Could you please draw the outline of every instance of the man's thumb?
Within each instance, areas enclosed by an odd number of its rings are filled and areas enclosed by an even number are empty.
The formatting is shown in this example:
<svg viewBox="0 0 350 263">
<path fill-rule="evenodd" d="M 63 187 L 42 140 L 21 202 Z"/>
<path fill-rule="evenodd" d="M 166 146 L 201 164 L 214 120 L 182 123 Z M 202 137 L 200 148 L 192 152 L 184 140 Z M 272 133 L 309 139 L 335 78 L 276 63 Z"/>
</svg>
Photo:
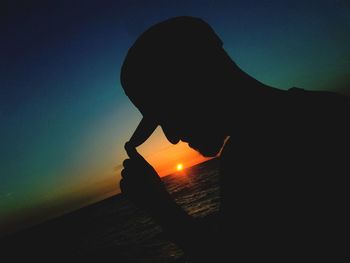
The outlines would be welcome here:
<svg viewBox="0 0 350 263">
<path fill-rule="evenodd" d="M 126 142 L 124 147 L 127 153 L 127 154 L 131 159 L 142 158 L 142 157 L 138 152 L 136 149 L 137 148 L 133 146 L 128 142 Z"/>
</svg>

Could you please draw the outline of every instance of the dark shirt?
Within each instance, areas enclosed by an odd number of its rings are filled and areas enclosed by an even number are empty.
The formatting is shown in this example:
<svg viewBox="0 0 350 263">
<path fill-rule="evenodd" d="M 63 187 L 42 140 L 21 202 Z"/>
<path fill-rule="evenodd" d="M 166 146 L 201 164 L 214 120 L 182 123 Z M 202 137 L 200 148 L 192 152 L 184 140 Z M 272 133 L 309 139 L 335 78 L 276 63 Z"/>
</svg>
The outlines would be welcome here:
<svg viewBox="0 0 350 263">
<path fill-rule="evenodd" d="M 221 183 L 222 189 L 221 224 L 222 256 L 249 262 L 254 259 L 274 259 L 278 260 L 297 259 L 302 255 L 315 259 L 335 253 L 346 253 L 348 249 L 342 236 L 346 235 L 345 228 L 348 222 L 347 210 L 349 206 L 350 144 L 350 104 L 348 98 L 331 92 L 315 92 L 292 88 L 287 92 L 273 111 L 263 113 L 255 120 L 237 128 L 237 133 L 232 134 L 221 155 Z"/>
</svg>

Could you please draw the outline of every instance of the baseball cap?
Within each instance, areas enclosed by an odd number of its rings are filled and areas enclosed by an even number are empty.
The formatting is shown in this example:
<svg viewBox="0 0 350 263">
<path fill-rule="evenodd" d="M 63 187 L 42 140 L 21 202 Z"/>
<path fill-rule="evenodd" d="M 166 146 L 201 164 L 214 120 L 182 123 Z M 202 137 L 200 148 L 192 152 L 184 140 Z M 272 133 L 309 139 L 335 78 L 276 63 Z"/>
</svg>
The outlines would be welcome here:
<svg viewBox="0 0 350 263">
<path fill-rule="evenodd" d="M 158 125 L 159 124 L 155 121 L 146 117 L 143 117 L 130 139 L 128 144 L 130 145 L 128 146 L 136 147 L 144 143 L 152 134 L 157 127 Z"/>
</svg>

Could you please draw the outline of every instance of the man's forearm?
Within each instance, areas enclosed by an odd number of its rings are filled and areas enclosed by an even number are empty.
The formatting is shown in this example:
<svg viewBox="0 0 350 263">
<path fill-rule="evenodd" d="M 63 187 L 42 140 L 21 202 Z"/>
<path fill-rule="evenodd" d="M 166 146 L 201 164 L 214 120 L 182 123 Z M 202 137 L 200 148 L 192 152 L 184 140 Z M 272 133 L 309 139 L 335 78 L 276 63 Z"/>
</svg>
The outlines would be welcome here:
<svg viewBox="0 0 350 263">
<path fill-rule="evenodd" d="M 212 238 L 213 234 L 210 230 L 204 227 L 196 221 L 196 219 L 189 215 L 177 204 L 173 201 L 169 199 L 160 206 L 158 207 L 157 211 L 150 211 L 153 217 L 161 226 L 165 234 L 175 243 L 188 255 L 192 257 L 206 257 L 207 259 L 212 256 L 214 238 Z"/>
</svg>

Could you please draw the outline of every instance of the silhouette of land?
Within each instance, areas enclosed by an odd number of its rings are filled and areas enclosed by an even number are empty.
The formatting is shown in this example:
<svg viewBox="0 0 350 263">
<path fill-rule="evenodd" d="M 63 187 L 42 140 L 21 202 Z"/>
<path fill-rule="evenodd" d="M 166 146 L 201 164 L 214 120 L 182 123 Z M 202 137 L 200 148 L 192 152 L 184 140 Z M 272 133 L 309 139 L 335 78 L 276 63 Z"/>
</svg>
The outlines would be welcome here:
<svg viewBox="0 0 350 263">
<path fill-rule="evenodd" d="M 72 256 L 83 257 L 90 255 L 101 256 L 112 256 L 121 262 L 184 262 L 183 252 L 174 245 L 162 237 L 161 228 L 145 213 L 138 209 L 120 194 L 46 222 L 8 237 L 1 240 L 0 245 L 2 257 L 14 257 L 18 255 L 36 256 L 55 255 L 67 258 Z M 205 222 L 210 227 L 215 227 L 215 216 L 219 208 L 218 159 L 213 159 L 187 169 L 182 173 L 177 173 L 162 178 L 167 187 L 179 204 L 192 215 Z"/>
</svg>

